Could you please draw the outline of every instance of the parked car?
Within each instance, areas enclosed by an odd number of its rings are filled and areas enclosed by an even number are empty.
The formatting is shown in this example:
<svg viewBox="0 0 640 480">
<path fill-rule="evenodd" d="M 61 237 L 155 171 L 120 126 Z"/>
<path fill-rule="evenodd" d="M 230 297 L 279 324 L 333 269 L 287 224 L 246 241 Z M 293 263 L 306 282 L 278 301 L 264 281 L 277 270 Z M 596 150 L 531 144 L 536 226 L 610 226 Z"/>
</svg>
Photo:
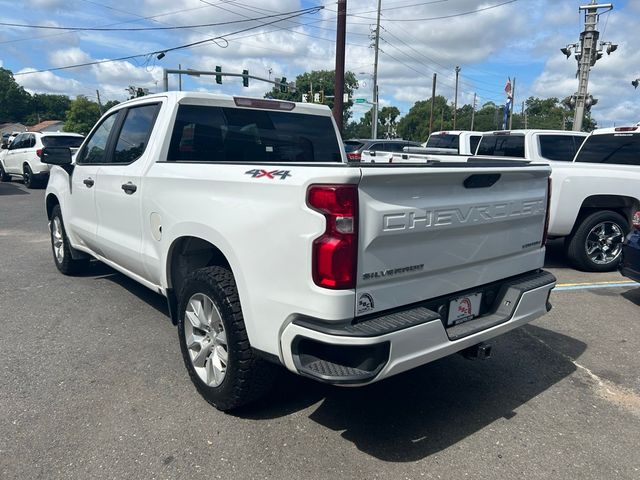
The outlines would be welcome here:
<svg viewBox="0 0 640 480">
<path fill-rule="evenodd" d="M 167 92 L 123 102 L 104 114 L 73 158 L 67 150 L 44 148 L 43 158 L 54 165 L 45 197 L 54 263 L 62 274 L 73 274 L 94 257 L 167 298 L 169 312 L 177 325 L 184 366 L 199 392 L 219 409 L 229 410 L 256 399 L 272 383 L 273 363 L 310 378 L 331 384 L 366 385 L 471 347 L 523 325 L 546 313 L 555 278 L 543 269 L 549 166 L 508 163 L 440 168 L 424 165 L 383 169 L 371 164 L 349 164 L 328 106 L 190 92 Z"/>
<path fill-rule="evenodd" d="M 620 265 L 620 270 L 621 274 L 640 283 L 640 210 L 635 212 L 632 221 L 633 230 L 628 234 L 622 247 L 622 259 Z"/>
<path fill-rule="evenodd" d="M 380 139 L 376 140 L 370 139 L 353 139 L 344 141 L 344 145 L 348 161 L 353 162 L 359 162 L 363 161 L 362 155 L 365 150 L 369 153 L 365 156 L 365 160 L 372 163 L 379 162 L 388 163 L 389 155 L 383 155 L 384 158 L 377 159 L 377 152 L 386 152 L 391 153 L 396 152 L 402 152 L 404 147 L 413 146 L 420 146 L 420 143 L 405 140 L 389 139 Z"/>
<path fill-rule="evenodd" d="M 431 133 L 427 141 L 422 146 L 427 150 L 423 153 L 449 154 L 460 155 L 474 155 L 478 145 L 483 135 L 483 132 L 460 130 L 454 130 L 450 131 L 438 131 Z"/>
<path fill-rule="evenodd" d="M 75 151 L 81 144 L 84 138 L 82 135 L 73 133 L 51 132 L 47 133 L 33 132 L 24 132 L 17 135 L 11 144 L 3 148 L 3 153 L 0 157 L 0 180 L 5 182 L 10 181 L 12 176 L 21 177 L 28 188 L 33 188 L 45 184 L 49 176 L 50 166 L 42 162 L 42 148 L 47 147 L 66 147 Z"/>
</svg>

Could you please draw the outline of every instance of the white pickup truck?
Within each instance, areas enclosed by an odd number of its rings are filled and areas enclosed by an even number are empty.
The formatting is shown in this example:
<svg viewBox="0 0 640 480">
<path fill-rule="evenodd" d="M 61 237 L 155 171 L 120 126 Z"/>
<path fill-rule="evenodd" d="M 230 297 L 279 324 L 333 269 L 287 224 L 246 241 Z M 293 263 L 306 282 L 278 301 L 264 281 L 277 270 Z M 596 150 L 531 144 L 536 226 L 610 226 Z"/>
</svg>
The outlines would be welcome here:
<svg viewBox="0 0 640 480">
<path fill-rule="evenodd" d="M 332 384 L 365 385 L 462 350 L 473 351 L 479 344 L 547 313 L 555 277 L 543 270 L 549 166 L 512 164 L 439 167 L 424 165 L 405 167 L 349 164 L 328 107 L 280 101 L 185 92 L 167 92 L 123 102 L 104 114 L 73 158 L 67 148 L 44 148 L 43 159 L 53 166 L 45 198 L 55 265 L 63 274 L 73 274 L 94 257 L 167 298 L 171 317 L 176 322 L 184 364 L 198 391 L 218 409 L 229 410 L 258 398 L 272 382 L 274 362 L 298 374 Z"/>
</svg>

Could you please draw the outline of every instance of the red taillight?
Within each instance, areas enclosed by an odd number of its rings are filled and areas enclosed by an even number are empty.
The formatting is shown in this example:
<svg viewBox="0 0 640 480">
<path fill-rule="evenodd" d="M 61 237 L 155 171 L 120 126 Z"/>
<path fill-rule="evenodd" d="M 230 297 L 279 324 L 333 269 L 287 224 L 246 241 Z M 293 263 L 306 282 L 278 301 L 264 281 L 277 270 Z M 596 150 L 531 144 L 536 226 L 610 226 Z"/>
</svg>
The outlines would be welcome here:
<svg viewBox="0 0 640 480">
<path fill-rule="evenodd" d="M 550 218 L 550 212 L 552 188 L 552 182 L 551 177 L 548 177 L 548 182 L 547 199 L 546 206 L 545 221 L 542 241 L 541 244 L 541 248 L 544 248 L 547 240 L 549 226 Z"/>
<path fill-rule="evenodd" d="M 307 205 L 323 214 L 326 219 L 326 228 L 324 234 L 313 241 L 312 275 L 315 284 L 321 287 L 332 289 L 348 289 L 355 288 L 357 269 L 357 226 L 358 196 L 357 185 L 310 185 L 307 194 Z"/>
<path fill-rule="evenodd" d="M 360 161 L 361 159 L 361 153 L 357 153 L 353 152 L 355 153 L 347 153 L 347 159 L 350 161 Z"/>
<path fill-rule="evenodd" d="M 37 149 L 36 151 L 36 155 L 40 158 L 42 158 L 42 149 Z"/>
<path fill-rule="evenodd" d="M 634 228 L 640 230 L 640 210 L 635 212 L 632 218 L 632 224 Z"/>
</svg>

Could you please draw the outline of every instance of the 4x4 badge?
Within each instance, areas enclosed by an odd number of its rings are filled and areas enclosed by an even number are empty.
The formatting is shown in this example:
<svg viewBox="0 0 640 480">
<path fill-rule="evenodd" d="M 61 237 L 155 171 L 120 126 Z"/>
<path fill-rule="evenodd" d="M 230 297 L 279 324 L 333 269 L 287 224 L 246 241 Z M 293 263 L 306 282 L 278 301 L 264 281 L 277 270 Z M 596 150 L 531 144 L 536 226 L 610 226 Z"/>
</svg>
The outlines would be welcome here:
<svg viewBox="0 0 640 480">
<path fill-rule="evenodd" d="M 250 175 L 254 178 L 260 178 L 275 179 L 275 177 L 280 177 L 281 180 L 285 180 L 288 177 L 292 176 L 289 170 L 278 170 L 268 171 L 260 169 L 251 169 L 253 170 L 246 171 L 245 174 Z"/>
</svg>

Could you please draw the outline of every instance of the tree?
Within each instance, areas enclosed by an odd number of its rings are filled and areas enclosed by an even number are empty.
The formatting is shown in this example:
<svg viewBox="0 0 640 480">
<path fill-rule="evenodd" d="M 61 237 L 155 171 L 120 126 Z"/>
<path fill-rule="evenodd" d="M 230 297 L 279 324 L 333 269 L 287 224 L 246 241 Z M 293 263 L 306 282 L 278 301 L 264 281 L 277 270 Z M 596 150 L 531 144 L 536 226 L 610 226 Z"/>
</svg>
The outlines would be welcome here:
<svg viewBox="0 0 640 480">
<path fill-rule="evenodd" d="M 105 112 L 112 108 L 113 107 L 119 104 L 120 102 L 116 100 L 110 100 L 105 103 L 103 107 L 103 111 Z"/>
<path fill-rule="evenodd" d="M 395 132 L 396 119 L 400 116 L 400 110 L 394 106 L 384 106 L 378 113 L 378 125 L 377 134 L 378 138 L 387 138 L 388 132 L 390 137 L 394 137 L 391 132 Z M 345 128 L 344 138 L 369 138 L 371 134 L 372 110 L 368 110 L 358 122 L 350 122 Z M 388 117 L 390 120 L 390 124 L 388 127 L 385 123 Z"/>
<path fill-rule="evenodd" d="M 281 92 L 279 86 L 274 86 L 271 91 L 267 92 L 263 97 L 268 98 L 292 101 L 301 101 L 302 95 L 312 91 L 315 93 L 324 92 L 325 103 L 332 110 L 334 103 L 333 98 L 327 98 L 334 96 L 335 74 L 335 70 L 320 70 L 318 71 L 306 72 L 296 77 L 296 89 L 294 93 L 290 88 L 287 92 Z M 354 73 L 347 71 L 345 75 L 344 93 L 348 94 L 350 99 L 357 86 L 357 80 Z M 343 126 L 347 124 L 352 115 L 351 110 L 353 102 L 350 100 L 344 104 L 343 119 Z"/>
<path fill-rule="evenodd" d="M 399 121 L 397 129 L 399 135 L 404 139 L 424 142 L 428 138 L 429 132 L 429 124 L 431 105 L 431 99 L 416 102 L 406 115 Z M 452 107 L 449 106 L 445 97 L 436 95 L 434 103 L 434 108 L 433 131 L 450 128 L 452 117 Z"/>
<path fill-rule="evenodd" d="M 5 122 L 26 122 L 27 117 L 30 112 L 30 105 L 31 95 L 23 89 L 15 80 L 11 71 L 0 67 L 0 123 Z"/>
<path fill-rule="evenodd" d="M 91 129 L 100 117 L 100 110 L 98 104 L 89 100 L 84 95 L 79 95 L 76 99 L 72 101 L 69 109 L 66 114 L 66 118 L 64 127 L 64 131 L 79 133 L 84 135 L 88 134 Z"/>
<path fill-rule="evenodd" d="M 28 124 L 35 124 L 45 120 L 65 120 L 66 112 L 72 103 L 68 96 L 62 95 L 40 94 L 36 93 L 31 97 L 30 108 L 31 112 L 26 119 Z"/>
</svg>

